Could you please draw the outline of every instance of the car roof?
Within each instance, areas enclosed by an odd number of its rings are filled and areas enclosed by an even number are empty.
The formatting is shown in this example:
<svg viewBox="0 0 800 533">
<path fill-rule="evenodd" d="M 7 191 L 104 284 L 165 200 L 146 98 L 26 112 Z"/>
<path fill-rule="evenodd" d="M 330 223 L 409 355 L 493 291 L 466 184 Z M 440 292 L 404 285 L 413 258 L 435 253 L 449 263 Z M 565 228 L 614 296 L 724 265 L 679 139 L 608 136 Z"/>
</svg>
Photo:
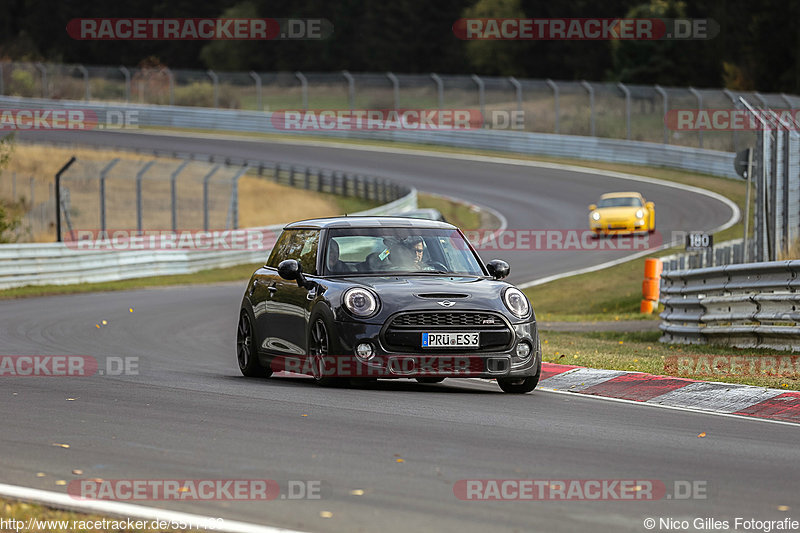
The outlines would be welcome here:
<svg viewBox="0 0 800 533">
<path fill-rule="evenodd" d="M 639 192 L 614 192 L 612 193 L 608 193 L 601 195 L 601 199 L 609 198 L 622 197 L 643 197 Z"/>
<path fill-rule="evenodd" d="M 288 229 L 311 228 L 315 229 L 334 228 L 367 228 L 386 227 L 409 228 L 432 229 L 456 229 L 456 227 L 448 223 L 426 219 L 410 218 L 406 218 L 398 216 L 339 216 L 341 217 L 320 218 L 297 221 L 286 225 L 283 229 Z"/>
</svg>

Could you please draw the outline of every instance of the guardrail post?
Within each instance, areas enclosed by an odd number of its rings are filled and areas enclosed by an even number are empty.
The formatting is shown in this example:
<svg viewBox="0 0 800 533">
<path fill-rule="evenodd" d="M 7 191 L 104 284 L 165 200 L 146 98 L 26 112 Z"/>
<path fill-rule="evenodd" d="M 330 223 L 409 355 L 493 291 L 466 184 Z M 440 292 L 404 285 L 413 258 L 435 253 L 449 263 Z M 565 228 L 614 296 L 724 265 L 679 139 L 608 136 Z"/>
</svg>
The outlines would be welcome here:
<svg viewBox="0 0 800 533">
<path fill-rule="evenodd" d="M 209 228 L 209 224 L 208 185 L 210 180 L 215 173 L 219 170 L 220 166 L 221 165 L 217 164 L 204 176 L 203 181 L 203 219 L 204 229 L 206 232 Z"/>
<path fill-rule="evenodd" d="M 440 110 L 444 108 L 444 86 L 443 81 L 439 75 L 435 73 L 431 73 L 431 77 L 437 85 L 437 93 L 438 107 Z"/>
<path fill-rule="evenodd" d="M 136 175 L 136 200 L 137 222 L 137 232 L 141 233 L 143 228 L 142 211 L 142 181 L 144 174 L 156 163 L 156 159 L 145 164 Z"/>
<path fill-rule="evenodd" d="M 168 77 L 169 85 L 169 105 L 174 105 L 174 76 L 172 72 L 168 67 L 163 67 Z"/>
<path fill-rule="evenodd" d="M 120 66 L 119 69 L 122 73 L 125 78 L 125 99 L 126 103 L 130 103 L 131 87 L 131 78 L 130 71 L 124 66 Z"/>
<path fill-rule="evenodd" d="M 631 95 L 630 91 L 623 83 L 619 82 L 617 85 L 623 93 L 625 97 L 626 115 L 626 139 L 631 141 Z"/>
<path fill-rule="evenodd" d="M 523 89 L 521 83 L 514 77 L 512 76 L 508 78 L 510 83 L 515 87 L 515 93 L 517 105 L 517 111 L 522 112 Z"/>
<path fill-rule="evenodd" d="M 595 124 L 595 92 L 593 87 L 586 81 L 582 79 L 581 84 L 587 91 L 589 95 L 590 101 L 590 135 L 595 138 L 596 134 Z"/>
<path fill-rule="evenodd" d="M 347 70 L 343 70 L 342 73 L 348 84 L 348 97 L 349 107 L 350 111 L 354 111 L 355 107 L 355 82 L 354 78 Z"/>
<path fill-rule="evenodd" d="M 258 111 L 263 111 L 262 100 L 262 82 L 260 76 L 258 76 L 256 72 L 250 70 L 249 74 L 255 83 L 256 91 L 257 103 L 257 107 Z"/>
<path fill-rule="evenodd" d="M 306 77 L 301 71 L 296 71 L 295 74 L 296 78 L 300 81 L 301 85 L 302 103 L 303 110 L 308 110 L 308 82 Z"/>
<path fill-rule="evenodd" d="M 662 99 L 663 107 L 663 144 L 669 144 L 669 135 L 667 123 L 668 105 L 668 95 L 666 91 L 661 87 L 659 85 L 655 85 L 654 88 L 658 92 Z"/>
<path fill-rule="evenodd" d="M 735 110 L 739 108 L 738 102 L 734 94 L 728 89 L 723 89 L 723 93 L 730 99 Z M 738 129 L 734 127 L 733 132 L 733 137 L 734 151 L 737 152 L 739 151 L 739 144 Z"/>
<path fill-rule="evenodd" d="M 555 121 L 554 133 L 559 134 L 560 132 L 560 107 L 559 88 L 557 84 L 551 79 L 547 79 L 546 82 L 553 91 L 554 99 Z"/>
<path fill-rule="evenodd" d="M 72 156 L 61 168 L 55 175 L 55 194 L 56 200 L 55 204 L 56 214 L 56 234 L 57 232 L 56 242 L 62 242 L 61 229 L 61 187 L 60 182 L 62 174 L 76 161 L 76 157 Z M 33 205 L 33 193 L 31 193 L 31 205 Z M 32 186 L 31 189 L 33 191 Z"/>
<path fill-rule="evenodd" d="M 179 165 L 176 170 L 171 173 L 170 178 L 171 209 L 171 223 L 173 232 L 177 231 L 177 185 L 176 181 L 178 176 L 190 162 L 188 159 Z"/>
<path fill-rule="evenodd" d="M 703 101 L 702 94 L 691 86 L 687 89 L 694 95 L 697 100 L 698 106 L 698 113 L 703 107 Z M 699 129 L 698 132 L 699 148 L 703 148 L 703 134 L 702 129 Z"/>
<path fill-rule="evenodd" d="M 42 91 L 42 98 L 48 98 L 47 77 L 46 67 L 40 62 L 37 62 L 33 65 L 39 70 L 41 75 Z"/>
<path fill-rule="evenodd" d="M 209 69 L 207 71 L 207 75 L 211 78 L 213 86 L 213 102 L 214 108 L 219 108 L 219 79 L 216 73 L 213 70 Z"/>
<path fill-rule="evenodd" d="M 87 70 L 83 65 L 79 64 L 75 66 L 81 73 L 84 79 L 84 100 L 88 102 L 91 98 L 88 68 Z"/>
<path fill-rule="evenodd" d="M 114 158 L 107 166 L 101 170 L 100 175 L 99 187 L 100 191 L 100 223 L 101 231 L 106 232 L 106 215 L 105 192 L 105 186 L 106 176 L 115 165 L 119 162 L 119 158 Z"/>
<path fill-rule="evenodd" d="M 387 72 L 386 76 L 392 84 L 393 88 L 393 105 L 395 110 L 399 110 L 399 80 L 396 75 L 391 72 Z"/>
<path fill-rule="evenodd" d="M 482 119 L 482 127 L 485 127 L 486 123 L 485 110 L 485 86 L 483 81 L 477 74 L 472 74 L 471 78 L 476 84 L 478 88 L 479 106 Z"/>
</svg>

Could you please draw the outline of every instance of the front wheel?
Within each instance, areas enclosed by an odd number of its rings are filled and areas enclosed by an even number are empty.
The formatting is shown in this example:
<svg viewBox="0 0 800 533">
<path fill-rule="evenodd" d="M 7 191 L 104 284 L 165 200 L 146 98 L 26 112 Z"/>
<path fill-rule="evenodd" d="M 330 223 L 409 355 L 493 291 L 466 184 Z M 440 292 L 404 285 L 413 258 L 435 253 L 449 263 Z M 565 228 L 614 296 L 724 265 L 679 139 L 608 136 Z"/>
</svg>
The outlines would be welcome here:
<svg viewBox="0 0 800 533">
<path fill-rule="evenodd" d="M 340 384 L 342 380 L 339 378 L 326 375 L 332 370 L 326 369 L 326 361 L 330 360 L 331 346 L 331 338 L 327 326 L 322 318 L 318 317 L 313 323 L 309 334 L 308 355 L 313 379 L 319 386 L 331 386 Z"/>
<path fill-rule="evenodd" d="M 246 310 L 242 310 L 237 330 L 237 360 L 239 368 L 242 374 L 247 377 L 269 377 L 272 373 L 271 369 L 267 369 L 261 366 L 258 360 L 255 347 L 252 323 Z"/>
</svg>

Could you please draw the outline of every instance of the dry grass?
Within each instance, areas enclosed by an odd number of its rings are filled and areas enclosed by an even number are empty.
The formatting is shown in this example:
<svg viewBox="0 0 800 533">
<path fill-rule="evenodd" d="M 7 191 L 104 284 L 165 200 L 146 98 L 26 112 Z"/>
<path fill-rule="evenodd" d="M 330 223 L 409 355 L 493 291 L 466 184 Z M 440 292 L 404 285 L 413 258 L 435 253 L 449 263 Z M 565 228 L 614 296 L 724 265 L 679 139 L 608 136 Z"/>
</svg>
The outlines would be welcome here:
<svg viewBox="0 0 800 533">
<path fill-rule="evenodd" d="M 95 229 L 100 227 L 99 182 L 96 178 L 109 161 L 116 158 L 121 159 L 108 174 L 106 185 L 106 222 L 109 229 L 128 229 L 136 227 L 135 184 L 133 177 L 152 157 L 124 151 L 17 144 L 7 167 L 0 176 L 0 199 L 17 202 L 29 207 L 31 191 L 43 219 L 21 235 L 20 241 L 48 242 L 55 238 L 54 217 L 52 206 L 54 175 L 73 154 L 78 160 L 62 177 L 62 183 L 70 192 L 70 216 L 73 229 Z M 281 223 L 300 218 L 331 216 L 342 213 L 342 203 L 334 196 L 283 186 L 253 175 L 245 175 L 239 183 L 239 227 L 249 227 Z M 182 161 L 160 157 L 158 161 L 144 176 L 142 189 L 143 205 L 143 225 L 145 229 L 171 229 L 170 189 L 169 176 Z M 203 229 L 202 200 L 202 180 L 212 167 L 208 163 L 192 162 L 179 175 L 177 182 L 178 206 L 177 212 L 178 226 L 185 229 Z M 222 166 L 210 181 L 209 228 L 225 228 L 228 224 L 231 180 L 236 169 Z M 12 176 L 16 176 L 16 198 L 13 194 Z"/>
</svg>

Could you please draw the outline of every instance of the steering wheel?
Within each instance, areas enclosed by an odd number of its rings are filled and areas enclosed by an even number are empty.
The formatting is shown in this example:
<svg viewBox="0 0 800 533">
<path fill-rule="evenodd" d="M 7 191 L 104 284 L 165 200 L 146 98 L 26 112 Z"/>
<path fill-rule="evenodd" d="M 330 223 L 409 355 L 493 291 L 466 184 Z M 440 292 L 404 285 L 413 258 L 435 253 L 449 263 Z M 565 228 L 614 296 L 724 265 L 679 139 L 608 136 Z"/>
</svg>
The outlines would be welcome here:
<svg viewBox="0 0 800 533">
<path fill-rule="evenodd" d="M 432 261 L 427 263 L 425 270 L 430 270 L 437 271 L 448 272 L 448 268 L 442 263 L 437 261 Z"/>
</svg>

